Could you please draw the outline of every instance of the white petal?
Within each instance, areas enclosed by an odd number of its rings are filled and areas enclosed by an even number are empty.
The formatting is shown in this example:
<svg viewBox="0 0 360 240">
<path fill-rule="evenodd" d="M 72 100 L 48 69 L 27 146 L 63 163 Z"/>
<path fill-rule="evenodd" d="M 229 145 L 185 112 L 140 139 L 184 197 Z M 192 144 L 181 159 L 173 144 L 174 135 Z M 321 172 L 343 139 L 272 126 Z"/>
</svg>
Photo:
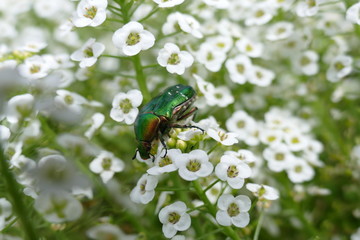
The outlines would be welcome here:
<svg viewBox="0 0 360 240">
<path fill-rule="evenodd" d="M 231 224 L 231 219 L 229 215 L 228 215 L 226 211 L 220 210 L 216 213 L 216 219 L 219 224 L 223 226 L 230 226 Z"/>
<path fill-rule="evenodd" d="M 241 212 L 240 214 L 236 216 L 231 218 L 231 221 L 235 226 L 243 228 L 244 227 L 248 225 L 250 220 L 249 214 L 246 212 Z"/>
</svg>

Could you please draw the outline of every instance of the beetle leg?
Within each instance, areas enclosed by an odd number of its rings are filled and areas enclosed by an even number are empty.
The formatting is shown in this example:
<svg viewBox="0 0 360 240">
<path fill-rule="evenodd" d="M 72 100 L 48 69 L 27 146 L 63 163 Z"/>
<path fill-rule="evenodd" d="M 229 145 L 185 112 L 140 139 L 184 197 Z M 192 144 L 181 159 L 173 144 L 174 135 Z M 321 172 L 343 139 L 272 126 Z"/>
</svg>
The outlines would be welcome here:
<svg viewBox="0 0 360 240">
<path fill-rule="evenodd" d="M 175 124 L 171 124 L 170 127 L 173 128 L 195 128 L 201 130 L 204 135 L 205 130 L 197 126 L 191 125 L 183 125 Z"/>
<path fill-rule="evenodd" d="M 177 120 L 180 121 L 189 117 L 194 114 L 195 114 L 198 109 L 197 107 L 194 107 L 185 114 L 179 117 Z"/>
<path fill-rule="evenodd" d="M 165 153 L 163 157 L 161 158 L 165 158 L 167 154 L 167 146 L 166 146 L 164 138 L 163 138 L 161 134 L 159 138 L 160 140 L 160 141 L 163 146 L 165 150 Z"/>
<path fill-rule="evenodd" d="M 134 156 L 133 155 L 132 160 L 134 160 L 135 159 L 137 155 L 138 149 L 136 149 Z"/>
</svg>

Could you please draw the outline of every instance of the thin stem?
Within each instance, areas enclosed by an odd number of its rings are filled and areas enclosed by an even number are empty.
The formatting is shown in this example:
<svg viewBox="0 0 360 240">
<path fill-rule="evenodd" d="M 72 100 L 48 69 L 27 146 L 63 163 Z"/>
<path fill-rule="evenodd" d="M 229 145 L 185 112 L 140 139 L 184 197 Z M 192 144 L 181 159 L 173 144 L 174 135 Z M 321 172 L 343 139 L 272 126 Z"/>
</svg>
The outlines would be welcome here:
<svg viewBox="0 0 360 240">
<path fill-rule="evenodd" d="M 118 11 L 120 15 L 122 13 L 122 9 L 111 5 L 108 5 L 109 8 L 113 9 Z"/>
<path fill-rule="evenodd" d="M 205 193 L 210 189 L 217 183 L 221 180 L 219 179 L 217 179 L 217 180 L 210 184 L 204 191 Z"/>
<path fill-rule="evenodd" d="M 142 65 L 141 64 L 141 60 L 139 54 L 133 56 L 132 59 L 134 66 L 136 74 L 136 79 L 138 83 L 138 85 L 144 97 L 144 102 L 148 102 L 150 100 L 151 96 L 146 84 L 146 79 L 144 74 Z"/>
<path fill-rule="evenodd" d="M 24 232 L 24 238 L 29 240 L 33 240 L 40 239 L 36 236 L 35 229 L 33 223 L 28 215 L 28 210 L 23 201 L 23 197 L 20 191 L 21 188 L 15 179 L 12 172 L 9 168 L 9 165 L 4 155 L 3 150 L 1 143 L 0 144 L 0 160 L 1 174 L 6 183 L 6 187 L 10 196 L 12 205 L 15 212 L 18 217 L 20 223 Z"/>
<path fill-rule="evenodd" d="M 219 146 L 220 146 L 220 143 L 219 142 L 213 146 L 207 153 L 208 155 L 212 152 Z"/>
<path fill-rule="evenodd" d="M 263 221 L 265 213 L 265 212 L 262 208 L 260 215 L 257 226 L 255 232 L 253 240 L 258 240 L 259 236 Z"/>
<path fill-rule="evenodd" d="M 159 7 L 158 6 L 156 7 L 147 15 L 138 21 L 141 22 L 142 22 L 149 18 L 159 10 Z"/>
<path fill-rule="evenodd" d="M 189 188 L 178 188 L 164 187 L 160 187 L 155 189 L 158 191 L 189 191 Z"/>
<path fill-rule="evenodd" d="M 197 194 L 199 197 L 204 203 L 211 215 L 215 218 L 216 218 L 216 212 L 217 212 L 216 208 L 210 201 L 207 197 L 201 186 L 201 184 L 197 181 L 193 181 L 193 185 Z M 223 232 L 232 239 L 235 240 L 240 240 L 240 238 L 236 232 L 230 227 L 222 227 Z"/>
</svg>

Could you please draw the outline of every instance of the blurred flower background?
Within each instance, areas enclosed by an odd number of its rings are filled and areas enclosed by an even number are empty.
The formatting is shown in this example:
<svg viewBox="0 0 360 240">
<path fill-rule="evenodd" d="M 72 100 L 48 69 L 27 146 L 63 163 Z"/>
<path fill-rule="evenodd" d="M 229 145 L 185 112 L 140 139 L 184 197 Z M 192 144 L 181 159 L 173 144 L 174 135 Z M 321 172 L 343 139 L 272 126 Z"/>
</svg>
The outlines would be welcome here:
<svg viewBox="0 0 360 240">
<path fill-rule="evenodd" d="M 360 84 L 360 2 L 355 0 L 41 0 L 0 0 L 0 9 L 0 239 L 252 239 L 307 239 L 360 240 Z M 154 159 L 142 159 L 136 150 L 138 145 L 134 132 L 134 122 L 142 106 L 174 84 L 190 85 L 197 93 L 195 115 L 175 124 L 196 126 L 191 128 L 173 128 L 164 137 L 167 151 L 158 139 L 153 140 L 150 153 Z"/>
</svg>

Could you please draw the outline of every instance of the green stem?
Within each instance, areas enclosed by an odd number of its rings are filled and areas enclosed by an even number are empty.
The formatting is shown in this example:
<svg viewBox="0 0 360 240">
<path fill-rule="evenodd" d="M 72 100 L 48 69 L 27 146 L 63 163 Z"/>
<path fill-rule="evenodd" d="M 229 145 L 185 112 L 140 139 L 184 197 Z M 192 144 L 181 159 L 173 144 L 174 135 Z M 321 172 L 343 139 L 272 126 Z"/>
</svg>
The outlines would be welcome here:
<svg viewBox="0 0 360 240">
<path fill-rule="evenodd" d="M 138 21 L 141 22 L 142 22 L 149 18 L 159 10 L 159 7 L 155 7 L 150 13 L 143 18 Z"/>
<path fill-rule="evenodd" d="M 193 184 L 196 192 L 199 197 L 204 203 L 211 215 L 215 218 L 216 218 L 216 212 L 217 212 L 216 208 L 210 201 L 207 197 L 200 184 L 197 180 L 192 182 L 194 183 Z M 229 237 L 234 240 L 240 240 L 240 238 L 236 232 L 230 227 L 226 226 L 228 227 L 223 226 L 225 227 L 222 227 L 222 231 Z"/>
<path fill-rule="evenodd" d="M 221 145 L 219 142 L 213 146 L 207 153 L 208 155 L 212 152 L 219 146 Z"/>
<path fill-rule="evenodd" d="M 264 211 L 265 212 L 262 208 L 260 215 L 257 226 L 255 232 L 253 240 L 258 240 L 259 236 L 263 221 L 265 213 L 264 215 Z"/>
<path fill-rule="evenodd" d="M 142 92 L 144 98 L 144 102 L 146 102 L 150 101 L 151 97 L 148 89 L 146 83 L 146 79 L 144 74 L 142 65 L 141 64 L 141 60 L 139 54 L 136 55 L 132 57 L 132 58 L 136 74 L 136 79 L 141 92 Z"/>
<path fill-rule="evenodd" d="M 210 189 L 217 183 L 221 180 L 219 179 L 217 179 L 217 180 L 210 184 L 204 191 L 205 192 L 206 192 Z"/>
<path fill-rule="evenodd" d="M 0 145 L 0 160 L 1 174 L 3 179 L 5 179 L 7 191 L 10 196 L 12 205 L 22 227 L 24 234 L 24 239 L 33 240 L 40 239 L 36 235 L 35 230 L 33 224 L 28 215 L 28 210 L 23 201 L 23 197 L 24 198 L 20 192 L 21 188 L 15 179 L 12 172 L 10 171 L 8 162 L 5 158 L 1 144 Z"/>
</svg>

